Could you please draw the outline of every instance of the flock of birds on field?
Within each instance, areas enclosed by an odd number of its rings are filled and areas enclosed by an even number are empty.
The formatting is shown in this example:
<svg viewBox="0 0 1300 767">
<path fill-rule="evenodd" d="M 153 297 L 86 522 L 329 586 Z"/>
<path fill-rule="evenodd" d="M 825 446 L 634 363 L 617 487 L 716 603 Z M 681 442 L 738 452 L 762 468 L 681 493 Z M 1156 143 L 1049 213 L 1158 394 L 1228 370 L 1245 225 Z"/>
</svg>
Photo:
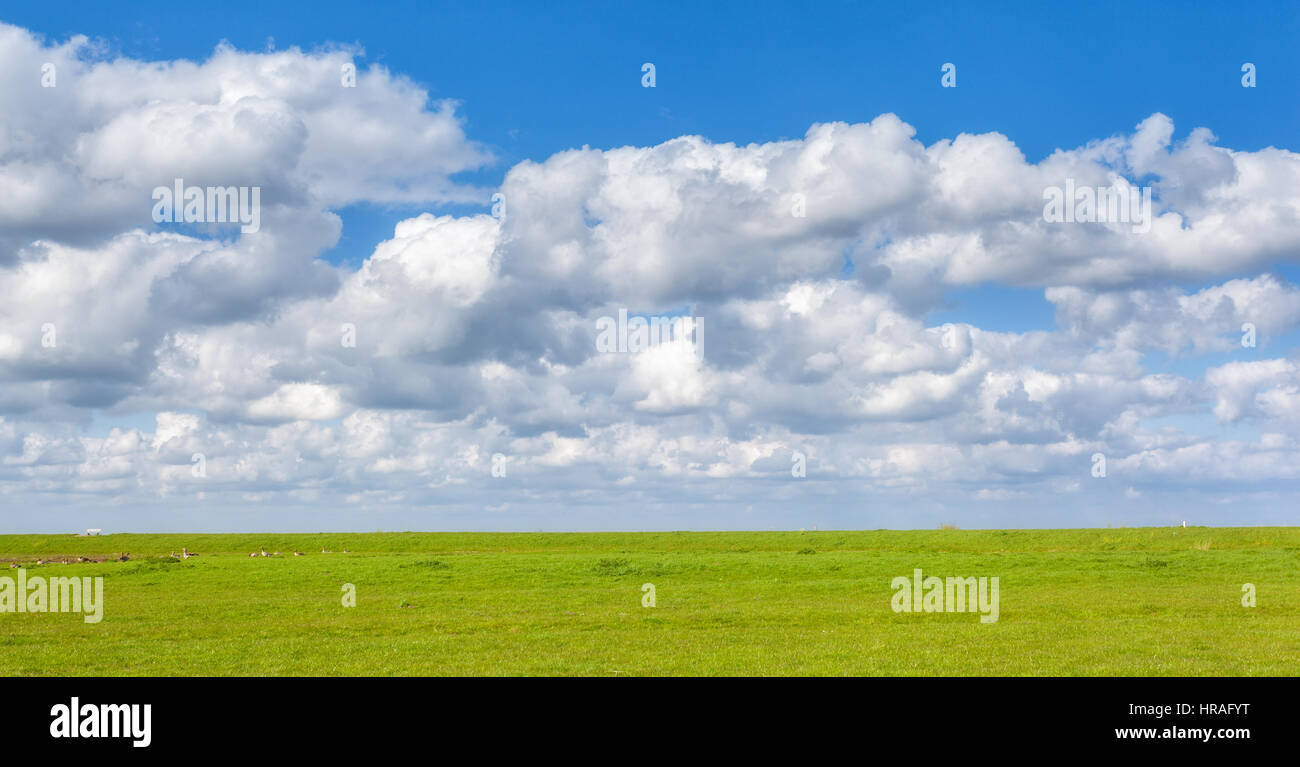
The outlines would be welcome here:
<svg viewBox="0 0 1300 767">
<path fill-rule="evenodd" d="M 274 557 L 281 556 L 280 552 L 274 551 L 269 553 L 265 551 L 265 547 L 259 547 L 259 551 L 250 553 L 249 558 L 264 557 Z M 296 557 L 301 556 L 305 556 L 302 552 L 295 550 L 291 553 Z M 335 553 L 322 547 L 321 554 L 330 554 Z M 347 549 L 343 549 L 342 553 L 347 554 L 352 553 Z"/>
<path fill-rule="evenodd" d="M 100 558 L 90 558 L 83 556 L 72 558 L 51 559 L 39 558 L 34 561 L 33 565 L 88 563 L 96 563 L 110 561 L 126 562 L 131 560 L 129 553 L 124 552 L 120 556 Z M 187 547 L 183 547 L 179 554 L 173 550 L 165 559 L 184 560 L 199 556 L 198 552 L 190 552 Z M 282 554 L 277 551 L 267 552 L 264 547 L 259 547 L 259 551 L 251 552 L 248 557 L 278 557 Z M 15 569 L 26 566 L 16 560 L 9 562 L 10 569 Z M 333 554 L 334 552 L 323 547 L 320 554 Z M 291 553 L 296 557 L 306 555 L 302 552 L 295 550 Z M 351 554 L 350 550 L 346 549 L 341 550 L 343 554 Z"/>
<path fill-rule="evenodd" d="M 50 558 L 37 558 L 32 564 L 36 565 L 59 564 L 88 563 L 96 563 L 108 561 L 114 561 L 125 562 L 130 560 L 128 553 L 124 553 L 118 557 L 109 557 L 96 559 L 83 556 L 79 556 L 74 558 L 62 558 L 58 559 Z M 25 566 L 16 560 L 9 562 L 10 569 L 15 569 Z"/>
</svg>

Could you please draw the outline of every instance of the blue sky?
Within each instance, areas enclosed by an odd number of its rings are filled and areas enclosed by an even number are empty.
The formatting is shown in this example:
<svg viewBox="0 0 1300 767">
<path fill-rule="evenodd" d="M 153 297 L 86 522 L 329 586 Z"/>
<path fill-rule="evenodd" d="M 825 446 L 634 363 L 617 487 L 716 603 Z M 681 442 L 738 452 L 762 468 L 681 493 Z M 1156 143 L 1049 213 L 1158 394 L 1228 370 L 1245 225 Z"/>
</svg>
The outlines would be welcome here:
<svg viewBox="0 0 1300 767">
<path fill-rule="evenodd" d="M 222 39 L 246 50 L 355 43 L 365 48 L 367 63 L 379 63 L 424 83 L 433 97 L 463 100 L 471 134 L 501 153 L 500 171 L 525 158 L 540 159 L 565 148 L 653 144 L 687 133 L 741 143 L 801 136 L 812 122 L 835 120 L 858 122 L 892 111 L 916 127 L 923 142 L 966 132 L 998 131 L 1010 136 L 1032 161 L 1056 149 L 1128 129 L 1151 112 L 1165 112 L 1180 125 L 1209 125 L 1225 144 L 1246 150 L 1285 143 L 1300 131 L 1300 106 L 1293 94 L 1300 67 L 1293 54 L 1300 16 L 1287 2 L 1199 3 L 929 3 L 607 3 L 316 3 L 309 13 L 285 4 L 230 1 L 216 9 L 175 3 L 62 3 L 17 5 L 6 10 L 6 20 L 59 40 L 78 33 L 102 39 L 113 51 L 142 60 L 204 59 Z M 646 60 L 658 66 L 659 86 L 651 92 L 626 88 Z M 1243 60 L 1259 67 L 1259 87 L 1255 91 L 1218 89 L 1236 83 Z M 959 88 L 949 91 L 934 88 L 942 62 L 958 64 Z"/>
<path fill-rule="evenodd" d="M 15 351 L 0 402 L 0 448 L 10 452 L 12 498 L 36 498 L 69 526 L 123 506 L 122 529 L 393 529 L 620 529 L 700 527 L 1054 526 L 1162 522 L 1169 507 L 1214 524 L 1281 521 L 1297 490 L 1280 437 L 1296 434 L 1299 251 L 1288 229 L 1289 173 L 1300 145 L 1300 13 L 1293 3 L 934 3 L 315 3 L 310 10 L 263 2 L 14 5 L 0 19 L 33 36 L 13 43 L 12 61 L 60 60 L 60 89 L 3 104 L 11 132 L 0 136 L 0 170 L 40 188 L 30 170 L 46 163 L 82 183 L 142 184 L 223 163 L 210 130 L 228 104 L 210 105 L 212 81 L 275 101 L 258 119 L 332 136 L 314 109 L 339 97 L 337 90 L 284 94 L 261 53 L 301 49 L 293 63 L 329 72 L 339 45 L 358 48 L 357 69 L 385 68 L 372 108 L 392 130 L 344 163 L 305 154 L 282 178 L 265 169 L 298 149 L 290 130 L 234 160 L 272 188 L 314 188 L 323 169 L 362 188 L 267 219 L 268 239 L 214 245 L 195 236 L 181 257 L 156 242 L 74 293 L 40 293 L 66 276 L 40 275 L 32 305 L 4 317 L 23 328 L 56 316 L 70 347 L 58 361 Z M 1077 175 L 1114 168 L 1079 148 L 1110 139 L 1194 234 L 1178 237 L 999 241 L 1026 220 L 980 179 L 1056 179 L 1050 156 Z M 683 372 L 671 361 L 617 371 L 573 339 L 619 306 L 671 315 L 692 304 L 706 308 L 714 366 Z M 76 248 L 93 264 L 134 247 L 128 227 L 40 212 L 0 218 L 0 278 L 19 291 L 41 242 Z M 752 211 L 788 205 L 777 183 L 741 190 L 735 180 L 761 165 L 769 179 L 819 163 L 809 127 L 824 122 L 876 128 L 829 138 L 836 159 L 807 229 L 786 231 Z M 380 175 L 426 166 L 421 139 L 448 130 L 434 150 L 469 168 L 444 180 L 473 202 L 447 202 Z M 1089 503 L 1056 457 L 1097 450 L 1134 472 Z M 826 471 L 805 495 L 764 490 L 793 450 L 818 454 Z M 538 485 L 507 491 L 469 479 L 492 453 L 510 454 Z M 220 441 L 213 471 L 248 472 L 208 492 L 166 479 Z M 321 352 L 320 327 L 361 319 L 366 359 Z M 1237 459 L 1250 469 L 1209 482 L 1173 466 Z M 136 62 L 197 62 L 208 80 L 171 69 L 142 85 Z M 485 230 L 489 194 L 504 189 L 518 214 Z M 208 137 L 212 144 L 150 154 L 137 147 L 180 135 Z M 5 159 L 6 135 L 48 136 L 48 145 Z M 633 435 L 687 457 L 622 456 Z M 971 328 L 970 340 L 929 351 L 936 327 Z M 239 83 L 237 65 L 211 58 L 224 41 L 259 75 Z M 933 168 L 914 178 L 884 158 L 926 154 Z M 1133 160 L 1168 121 L 1174 128 L 1154 160 Z M 66 116 L 36 99 L 70 91 L 79 101 Z M 389 441 L 344 460 L 349 441 L 380 433 Z M 1255 348 L 1235 343 L 1244 318 L 1265 327 Z M 437 444 L 448 464 L 403 449 L 421 438 Z M 413 112 L 401 99 L 403 77 L 428 94 Z M 124 433 L 148 448 L 114 468 Z M 436 102 L 454 100 L 458 129 L 437 122 Z M 915 132 L 916 146 L 877 118 L 890 112 Z M 803 148 L 798 163 L 760 145 L 785 141 Z M 934 148 L 963 134 L 971 138 L 957 159 Z M 166 498 L 204 496 L 180 518 Z M 956 64 L 958 88 L 939 87 L 943 63 Z M 642 62 L 655 63 L 656 88 L 640 88 Z M 1257 88 L 1241 88 L 1243 61 L 1256 65 Z M 1201 126 L 1213 132 L 1212 150 L 1188 138 Z M 122 93 L 87 94 L 95 83 L 120 83 Z M 343 222 L 338 242 L 326 241 L 331 213 Z M 134 309 L 112 302 L 114 291 L 139 297 Z M 1239 222 L 1233 237 L 1216 234 L 1219 219 Z M 955 177 L 971 189 L 934 193 Z M 61 47 L 76 34 L 91 38 L 89 47 Z M 609 503 L 641 512 L 611 516 Z M 637 279 L 609 277 L 610 263 Z M 393 316 L 365 297 L 379 293 Z M 1256 504 L 1254 516 L 1224 511 Z"/>
</svg>

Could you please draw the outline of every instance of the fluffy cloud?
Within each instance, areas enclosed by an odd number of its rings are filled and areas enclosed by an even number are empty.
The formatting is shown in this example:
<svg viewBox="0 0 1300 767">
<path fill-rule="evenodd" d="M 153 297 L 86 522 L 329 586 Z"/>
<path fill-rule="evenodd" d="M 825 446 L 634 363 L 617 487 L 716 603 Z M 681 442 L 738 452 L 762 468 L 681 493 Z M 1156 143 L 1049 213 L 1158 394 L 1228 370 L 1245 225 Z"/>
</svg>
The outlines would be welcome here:
<svg viewBox="0 0 1300 767">
<path fill-rule="evenodd" d="M 1175 287 L 1103 291 L 1071 287 L 1048 288 L 1045 295 L 1057 307 L 1057 324 L 1075 338 L 1100 339 L 1106 344 L 1136 350 L 1157 349 L 1170 355 L 1197 354 L 1241 348 L 1243 339 L 1250 335 L 1254 342 L 1283 335 L 1300 324 L 1300 290 L 1272 275 L 1266 274 L 1250 279 L 1236 279 L 1189 294 Z"/>
<path fill-rule="evenodd" d="M 1207 370 L 1205 378 L 1216 394 L 1214 413 L 1221 421 L 1232 422 L 1244 417 L 1266 418 L 1293 425 L 1300 423 L 1300 365 L 1286 359 L 1272 359 L 1256 362 L 1235 362 Z"/>
<path fill-rule="evenodd" d="M 16 250 L 37 239 L 84 245 L 152 223 L 150 193 L 156 186 L 170 186 L 177 177 L 197 186 L 260 186 L 263 205 L 293 218 L 360 201 L 446 202 L 483 199 L 482 192 L 453 183 L 451 175 L 483 166 L 491 156 L 466 138 L 452 102 L 430 104 L 426 93 L 415 84 L 378 66 L 360 70 L 354 88 L 342 86 L 342 68 L 362 52 L 343 48 L 304 55 L 300 50 L 250 54 L 222 45 L 204 63 L 103 60 L 84 36 L 50 46 L 20 28 L 0 24 L 0 179 L 8 192 L 0 202 L 0 258 L 13 261 Z M 53 65 L 54 87 L 42 87 L 42 65 Z"/>
</svg>

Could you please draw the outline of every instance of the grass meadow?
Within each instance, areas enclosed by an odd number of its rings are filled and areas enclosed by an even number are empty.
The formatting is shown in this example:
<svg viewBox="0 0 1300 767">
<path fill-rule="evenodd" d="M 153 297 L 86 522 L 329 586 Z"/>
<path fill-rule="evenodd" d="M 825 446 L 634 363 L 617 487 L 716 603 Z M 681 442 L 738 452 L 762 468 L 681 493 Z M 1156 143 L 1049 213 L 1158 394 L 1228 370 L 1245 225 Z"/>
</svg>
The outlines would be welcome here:
<svg viewBox="0 0 1300 767">
<path fill-rule="evenodd" d="M 0 613 L 0 673 L 8 675 L 595 675 L 1295 675 L 1300 669 L 1300 528 L 1141 528 L 1137 529 L 607 533 L 406 533 L 215 535 L 0 535 L 0 561 L 17 562 L 31 576 L 104 576 L 103 622 L 89 625 L 74 613 Z M 917 569 L 938 576 L 996 576 L 1000 579 L 999 620 L 985 625 L 976 613 L 894 613 L 891 580 Z M 343 584 L 355 585 L 356 607 L 343 607 Z M 1256 607 L 1241 604 L 1245 583 L 1255 584 Z M 643 607 L 643 584 L 654 583 L 656 606 Z M 180 562 L 167 556 L 184 546 L 200 556 Z M 76 563 L 75 558 L 105 559 L 127 552 L 130 560 Z M 249 558 L 261 546 L 282 556 Z"/>
</svg>

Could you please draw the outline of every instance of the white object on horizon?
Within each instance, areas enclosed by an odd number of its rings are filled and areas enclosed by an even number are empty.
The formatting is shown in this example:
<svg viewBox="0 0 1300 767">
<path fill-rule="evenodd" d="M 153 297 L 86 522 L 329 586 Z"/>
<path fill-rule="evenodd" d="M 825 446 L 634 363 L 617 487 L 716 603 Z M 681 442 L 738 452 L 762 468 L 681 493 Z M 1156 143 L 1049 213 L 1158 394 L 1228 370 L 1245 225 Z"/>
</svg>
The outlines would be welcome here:
<svg viewBox="0 0 1300 767">
<path fill-rule="evenodd" d="M 96 536 L 102 534 L 102 529 L 95 528 L 91 528 L 86 530 L 86 535 L 91 536 Z"/>
</svg>

